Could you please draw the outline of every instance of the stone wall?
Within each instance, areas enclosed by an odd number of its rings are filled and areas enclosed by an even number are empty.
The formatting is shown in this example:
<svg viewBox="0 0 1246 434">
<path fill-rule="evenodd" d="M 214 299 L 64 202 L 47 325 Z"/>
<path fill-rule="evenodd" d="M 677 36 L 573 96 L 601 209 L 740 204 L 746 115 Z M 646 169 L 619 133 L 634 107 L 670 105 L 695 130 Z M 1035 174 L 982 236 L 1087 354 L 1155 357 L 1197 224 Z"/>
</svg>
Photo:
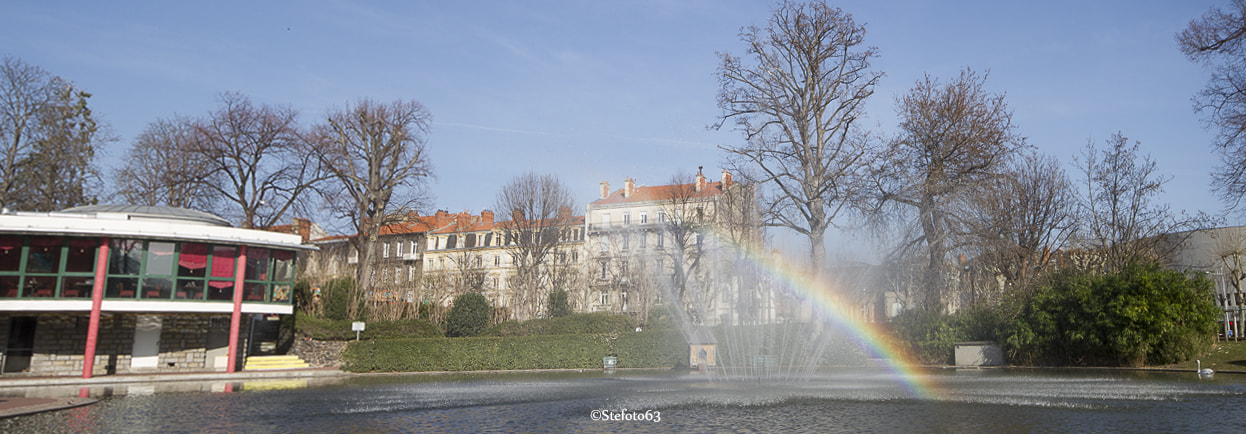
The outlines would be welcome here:
<svg viewBox="0 0 1246 434">
<path fill-rule="evenodd" d="M 207 358 L 210 334 L 224 334 L 226 338 L 220 340 L 227 345 L 229 317 L 220 315 L 190 314 L 159 314 L 161 327 L 158 348 L 158 361 L 155 368 L 131 369 L 135 330 L 138 314 L 107 314 L 101 318 L 93 375 L 146 372 L 151 373 L 190 372 L 210 370 Z M 82 374 L 89 317 L 84 314 L 38 314 L 33 352 L 27 374 L 36 375 L 69 376 Z M 249 316 L 244 316 L 240 325 L 239 350 L 245 349 L 250 327 Z M 4 340 L 7 340 L 10 317 L 4 315 L 1 319 Z M 242 359 L 241 354 L 236 368 L 241 369 Z"/>
<path fill-rule="evenodd" d="M 333 367 L 337 368 L 341 367 L 341 355 L 348 343 L 347 341 L 319 341 L 302 338 L 296 340 L 290 353 L 299 357 L 313 367 Z"/>
</svg>

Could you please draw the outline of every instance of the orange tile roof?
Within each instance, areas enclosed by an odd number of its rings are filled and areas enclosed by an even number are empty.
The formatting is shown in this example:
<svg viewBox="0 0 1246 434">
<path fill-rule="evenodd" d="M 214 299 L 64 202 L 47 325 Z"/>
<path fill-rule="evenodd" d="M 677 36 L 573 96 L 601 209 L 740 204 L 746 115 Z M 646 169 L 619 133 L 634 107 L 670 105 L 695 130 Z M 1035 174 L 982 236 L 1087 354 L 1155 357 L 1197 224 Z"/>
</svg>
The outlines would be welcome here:
<svg viewBox="0 0 1246 434">
<path fill-rule="evenodd" d="M 672 190 L 677 189 L 691 192 L 695 191 L 695 183 L 666 185 L 654 186 L 642 186 L 634 187 L 631 195 L 624 198 L 624 189 L 620 189 L 611 193 L 607 198 L 595 200 L 592 204 L 601 205 L 620 203 L 629 203 L 671 199 L 673 195 Z M 690 198 L 706 198 L 722 194 L 722 182 L 706 182 L 705 188 L 692 194 Z"/>
</svg>

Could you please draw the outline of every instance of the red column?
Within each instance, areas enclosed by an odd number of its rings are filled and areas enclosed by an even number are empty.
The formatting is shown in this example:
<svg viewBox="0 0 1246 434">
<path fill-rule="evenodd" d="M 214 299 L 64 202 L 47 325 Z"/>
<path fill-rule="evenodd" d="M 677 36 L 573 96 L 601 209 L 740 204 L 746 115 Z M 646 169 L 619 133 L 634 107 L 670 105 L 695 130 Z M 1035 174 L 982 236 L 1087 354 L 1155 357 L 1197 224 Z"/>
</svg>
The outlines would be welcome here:
<svg viewBox="0 0 1246 434">
<path fill-rule="evenodd" d="M 246 258 L 247 246 L 243 245 L 239 249 L 236 261 L 235 278 L 233 297 L 233 309 L 231 320 L 227 368 L 227 372 L 231 373 L 236 372 L 236 366 L 238 346 L 238 341 L 240 333 L 241 305 L 243 298 L 243 289 Z"/>
<path fill-rule="evenodd" d="M 101 314 L 102 299 L 105 291 L 105 284 L 109 253 L 110 238 L 103 236 L 100 240 L 100 245 L 97 252 L 96 267 L 92 293 L 92 304 L 86 341 L 86 347 L 84 351 L 84 364 L 82 378 L 92 378 Z"/>
</svg>

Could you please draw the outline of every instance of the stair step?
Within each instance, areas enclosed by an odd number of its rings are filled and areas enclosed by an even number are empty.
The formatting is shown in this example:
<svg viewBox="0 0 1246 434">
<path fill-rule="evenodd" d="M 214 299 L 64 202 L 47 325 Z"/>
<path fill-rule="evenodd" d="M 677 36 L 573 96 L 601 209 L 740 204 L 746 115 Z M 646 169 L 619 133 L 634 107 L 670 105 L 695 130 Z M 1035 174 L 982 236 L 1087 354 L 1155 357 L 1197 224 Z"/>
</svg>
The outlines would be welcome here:
<svg viewBox="0 0 1246 434">
<path fill-rule="evenodd" d="M 289 355 L 283 355 L 281 356 L 252 356 L 247 358 L 244 364 L 244 370 L 263 370 L 290 369 L 309 368 L 308 364 L 297 356 Z"/>
</svg>

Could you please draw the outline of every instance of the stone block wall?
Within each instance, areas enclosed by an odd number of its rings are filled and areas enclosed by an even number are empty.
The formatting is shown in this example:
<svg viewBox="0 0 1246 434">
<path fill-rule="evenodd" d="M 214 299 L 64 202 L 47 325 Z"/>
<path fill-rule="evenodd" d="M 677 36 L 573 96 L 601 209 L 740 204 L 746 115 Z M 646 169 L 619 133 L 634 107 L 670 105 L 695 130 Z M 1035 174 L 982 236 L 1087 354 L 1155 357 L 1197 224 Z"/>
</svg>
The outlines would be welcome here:
<svg viewBox="0 0 1246 434">
<path fill-rule="evenodd" d="M 138 315 L 117 313 L 101 317 L 93 375 L 143 372 L 156 373 L 208 371 L 207 353 L 208 337 L 213 328 L 225 328 L 214 332 L 228 334 L 228 316 L 197 314 L 162 314 L 157 368 L 130 369 L 134 343 L 134 336 Z M 81 314 L 39 314 L 35 331 L 35 342 L 28 375 L 74 376 L 82 373 L 89 317 Z M 245 315 L 240 325 L 239 350 L 245 349 L 250 327 L 249 317 Z M 10 316 L 0 316 L 0 345 L 7 345 Z M 241 354 L 237 366 L 242 367 Z"/>
<path fill-rule="evenodd" d="M 296 339 L 290 354 L 298 355 L 303 360 L 313 367 L 341 367 L 341 356 L 349 342 L 347 341 L 319 341 L 308 339 Z"/>
</svg>

